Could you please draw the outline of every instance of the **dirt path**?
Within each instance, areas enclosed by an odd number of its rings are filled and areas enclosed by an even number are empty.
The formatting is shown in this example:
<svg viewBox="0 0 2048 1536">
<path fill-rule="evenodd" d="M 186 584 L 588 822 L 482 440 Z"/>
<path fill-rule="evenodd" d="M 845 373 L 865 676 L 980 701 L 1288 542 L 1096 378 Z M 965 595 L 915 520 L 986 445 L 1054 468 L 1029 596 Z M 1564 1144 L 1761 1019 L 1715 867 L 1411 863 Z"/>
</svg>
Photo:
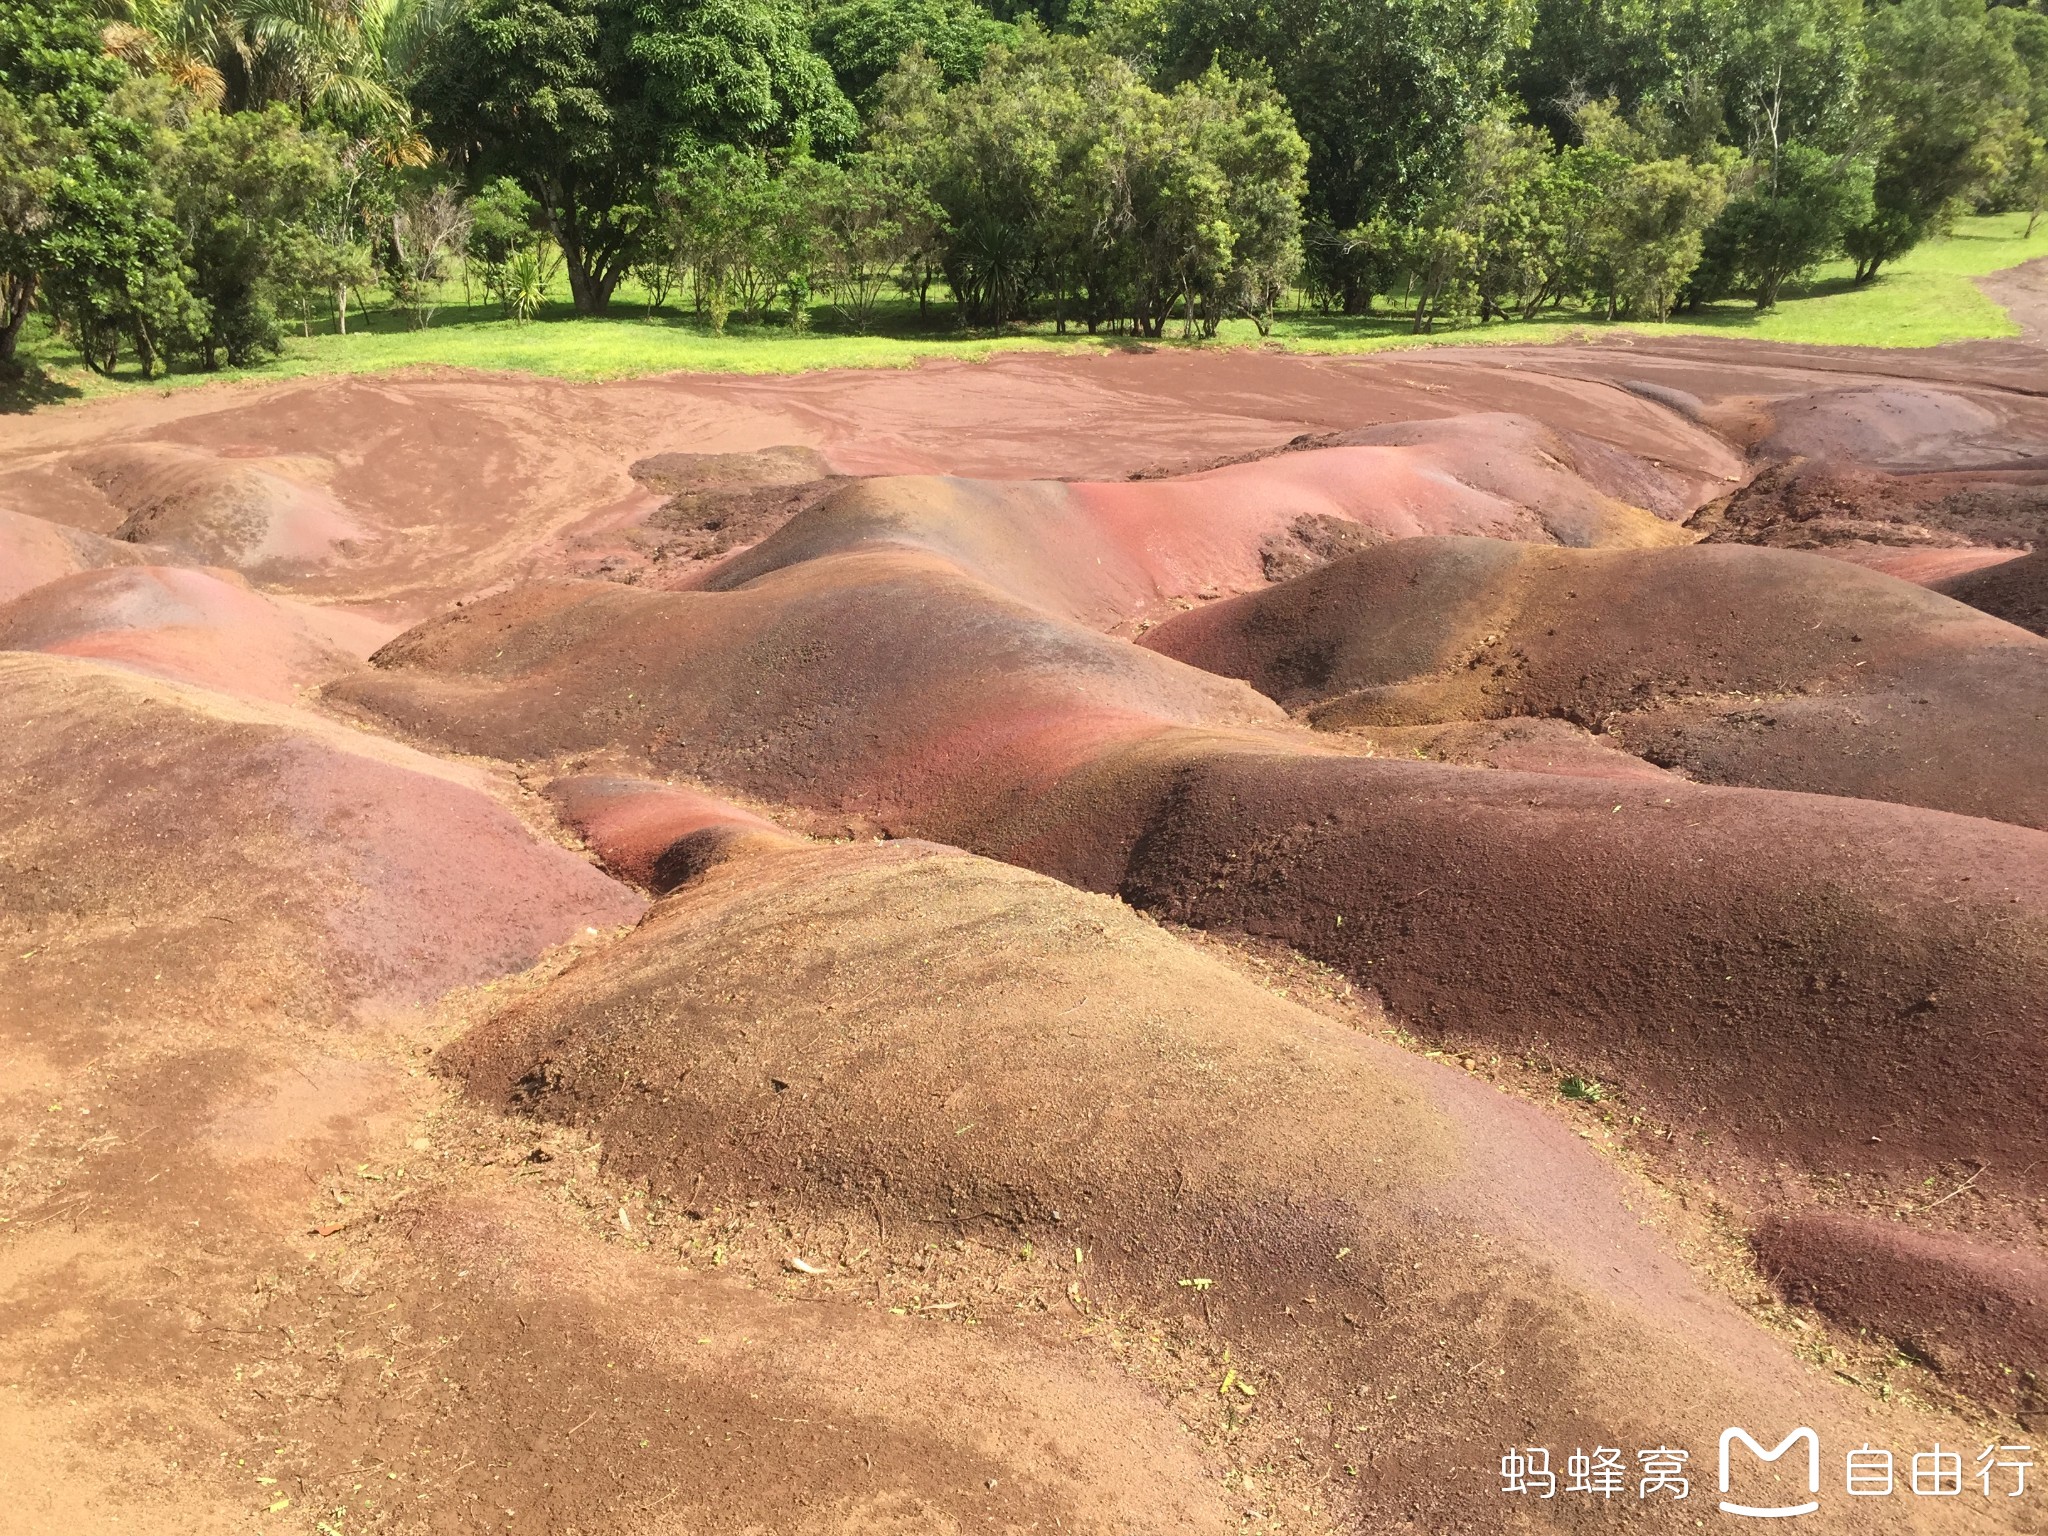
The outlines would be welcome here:
<svg viewBox="0 0 2048 1536">
<path fill-rule="evenodd" d="M 1979 287 L 1996 302 L 2004 306 L 2022 329 L 2022 340 L 2038 347 L 2048 347 L 2048 257 L 2042 257 L 2003 272 L 1977 279 Z"/>
</svg>

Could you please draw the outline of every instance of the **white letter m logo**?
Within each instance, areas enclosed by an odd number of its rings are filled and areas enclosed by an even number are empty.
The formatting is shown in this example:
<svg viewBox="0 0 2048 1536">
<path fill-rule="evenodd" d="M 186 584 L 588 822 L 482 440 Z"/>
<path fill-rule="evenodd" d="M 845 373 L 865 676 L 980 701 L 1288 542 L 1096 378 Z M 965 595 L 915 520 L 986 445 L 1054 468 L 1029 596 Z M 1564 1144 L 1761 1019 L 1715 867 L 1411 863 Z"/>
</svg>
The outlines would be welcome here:
<svg viewBox="0 0 2048 1536">
<path fill-rule="evenodd" d="M 1739 1440 L 1763 1462 L 1776 1462 L 1802 1440 L 1806 1443 L 1808 1458 L 1808 1490 L 1817 1496 L 1820 1484 L 1820 1459 L 1817 1433 L 1808 1426 L 1792 1430 L 1774 1449 L 1767 1451 L 1744 1428 L 1725 1429 L 1719 1442 L 1719 1489 L 1724 1496 L 1730 1489 L 1730 1449 L 1732 1442 Z M 1723 1498 L 1718 1507 L 1723 1513 L 1762 1518 L 1781 1518 L 1805 1515 L 1819 1510 L 1818 1497 L 1796 1506 L 1759 1507 L 1735 1503 Z"/>
</svg>

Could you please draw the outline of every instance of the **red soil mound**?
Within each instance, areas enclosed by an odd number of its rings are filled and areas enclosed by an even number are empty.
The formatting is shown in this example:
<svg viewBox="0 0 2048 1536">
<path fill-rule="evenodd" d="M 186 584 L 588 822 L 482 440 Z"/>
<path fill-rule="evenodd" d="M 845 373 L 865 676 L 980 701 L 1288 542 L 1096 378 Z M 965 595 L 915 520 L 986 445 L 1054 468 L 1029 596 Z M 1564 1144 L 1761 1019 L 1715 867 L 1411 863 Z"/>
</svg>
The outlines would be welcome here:
<svg viewBox="0 0 2048 1536">
<path fill-rule="evenodd" d="M 2048 637 L 2048 546 L 2029 555 L 1985 567 L 1932 583 L 1937 591 L 2032 632 Z"/>
<path fill-rule="evenodd" d="M 630 469 L 636 490 L 559 531 L 530 560 L 530 574 L 565 575 L 668 587 L 693 584 L 704 565 L 750 546 L 851 482 L 850 477 L 835 474 L 817 451 L 780 444 L 754 453 L 663 453 L 635 462 Z"/>
<path fill-rule="evenodd" d="M 547 944 L 634 917 L 642 903 L 560 850 L 536 841 L 461 774 L 354 733 L 64 660 L 1 656 L 0 887 L 0 1142 L 9 1148 L 1 1270 L 9 1379 L 0 1482 L 17 1501 L 8 1530 L 204 1532 L 246 1526 L 253 1510 L 311 1509 L 360 1529 L 622 1530 L 675 1519 L 723 1529 L 736 1509 L 783 1532 L 986 1527 L 989 1518 L 1173 1535 L 1226 1529 L 1214 1457 L 1108 1352 L 1026 1324 L 956 1329 L 844 1304 L 794 1308 L 774 1287 L 615 1245 L 573 1218 L 529 1133 L 435 1111 L 439 1091 L 412 1066 L 437 1027 L 415 1014 L 451 985 L 493 980 Z M 554 1140 L 578 1192 L 637 1200 Z M 630 1232 L 652 1233 L 660 1219 L 639 1205 Z"/>
<path fill-rule="evenodd" d="M 1679 485 L 1617 450 L 1548 431 L 1520 417 L 1474 416 L 1347 435 L 1347 444 L 1286 453 L 1177 478 L 1119 482 L 998 482 L 885 477 L 842 491 L 702 578 L 703 586 L 726 591 L 791 565 L 879 543 L 911 546 L 940 556 L 1007 592 L 1099 629 L 1155 614 L 1177 600 L 1255 589 L 1311 566 L 1331 540 L 1331 554 L 1390 538 L 1452 532 L 1573 545 L 1657 545 L 1686 539 L 1673 522 L 1600 488 L 1601 481 L 1682 515 L 1692 509 Z M 1589 480 L 1558 455 L 1587 464 Z"/>
<path fill-rule="evenodd" d="M 771 822 L 700 792 L 628 777 L 581 775 L 554 780 L 546 791 L 557 811 L 616 875 L 640 886 L 663 893 L 762 839 L 793 841 Z"/>
<path fill-rule="evenodd" d="M 0 603 L 5 603 L 48 582 L 79 572 L 111 566 L 149 563 L 161 557 L 161 552 L 143 549 L 49 521 L 0 509 Z"/>
<path fill-rule="evenodd" d="M 345 557 L 369 534 L 314 477 L 323 469 L 317 460 L 236 460 L 164 442 L 97 449 L 74 459 L 73 468 L 127 515 L 113 536 L 126 542 L 157 544 L 193 560 L 258 573 L 284 575 Z"/>
<path fill-rule="evenodd" d="M 1604 361 L 1589 349 L 1455 349 L 1367 359 L 1319 358 L 1244 351 L 1187 354 L 1137 350 L 1068 357 L 1008 354 L 977 365 L 928 363 L 914 369 L 828 372 L 781 379 L 683 380 L 611 388 L 612 399 L 655 393 L 695 405 L 709 396 L 771 408 L 808 429 L 800 439 L 826 446 L 836 467 L 855 474 L 929 473 L 1010 477 L 1057 472 L 1102 481 L 1142 470 L 1179 474 L 1213 465 L 1219 456 L 1270 451 L 1303 432 L 1352 431 L 1364 424 L 1411 421 L 1470 412 L 1514 413 L 1584 432 L 1687 478 L 1701 502 L 1740 478 L 1743 462 L 1713 431 L 1587 367 Z M 1778 349 L 1751 347 L 1746 356 L 1776 360 Z M 1060 460 L 1048 466 L 1048 443 Z"/>
<path fill-rule="evenodd" d="M 1956 1158 L 1998 1162 L 2001 1200 L 2026 1202 L 2048 1179 L 2048 1168 L 2011 1169 L 2006 1149 L 2048 1136 L 2048 834 L 1875 802 L 1672 784 L 1637 785 L 1396 761 L 1277 754 L 1182 734 L 1107 756 L 1003 822 L 925 824 L 930 833 L 1104 891 L 1178 923 L 1273 938 L 1378 990 L 1398 1014 L 1432 1037 L 1530 1056 L 1617 1086 L 1633 1107 L 1712 1139 L 1704 1161 L 1753 1155 L 1814 1169 L 1917 1180 L 1916 1168 Z"/>
<path fill-rule="evenodd" d="M 1555 715 L 1601 731 L 1650 761 L 1713 782 L 1883 799 L 2048 828 L 2048 647 L 2038 637 L 1926 590 L 1848 565 L 1787 552 L 1718 545 L 1655 551 L 1550 551 L 1493 540 L 1407 540 L 1352 557 L 1290 584 L 1186 614 L 1150 632 L 1141 644 L 1252 685 L 1326 729 Z"/>
<path fill-rule="evenodd" d="M 926 556 L 878 551 L 808 561 L 729 593 L 649 593 L 571 582 L 530 587 L 477 603 L 404 636 L 329 693 L 461 751 L 542 762 L 614 749 L 660 772 L 812 811 L 822 826 L 934 837 L 1103 890 L 1193 925 L 1268 934 L 1375 987 L 1420 1027 L 1568 1057 L 1663 1116 L 1808 1167 L 1903 1174 L 1921 1157 L 1981 1156 L 1999 1141 L 2048 1135 L 2041 1010 L 2048 995 L 2048 836 L 2004 825 L 1855 800 L 1496 772 L 1360 757 L 1365 742 L 1285 730 L 1275 709 L 1236 685 L 1011 603 Z M 1499 557 L 1618 559 L 1473 540 L 1440 542 L 1481 597 Z M 1811 559 L 1797 562 L 1952 614 L 1963 628 L 1999 626 L 1921 590 Z M 1394 637 L 1424 653 L 1444 640 L 1417 619 Z M 1455 593 L 1425 591 L 1429 610 L 1465 626 Z M 1704 551 L 1722 563 L 1789 561 L 1755 551 Z M 1345 578 L 1343 566 L 1274 593 L 1276 597 Z M 1890 633 L 1862 614 L 1879 657 Z"/>
<path fill-rule="evenodd" d="M 2037 1246 L 2043 1106 L 2048 863 L 2041 834 L 1906 807 L 1674 782 L 1556 717 L 1309 733 L 1256 693 L 1087 629 L 1202 588 L 1287 576 L 1369 540 L 1330 464 L 1403 464 L 1449 506 L 1500 506 L 1544 544 L 1624 503 L 1668 519 L 1735 484 L 1744 461 L 1702 425 L 1761 442 L 1783 400 L 1867 383 L 1873 365 L 1958 378 L 1984 354 L 1827 355 L 1683 341 L 1335 362 L 1238 353 L 1062 359 L 783 380 L 664 380 L 590 387 L 450 375 L 179 392 L 0 421 L 8 502 L 104 534 L 128 517 L 66 462 L 109 441 L 171 445 L 326 488 L 376 540 L 268 573 L 286 588 L 401 614 L 583 560 L 652 585 L 752 537 L 826 482 L 714 484 L 725 469 L 646 457 L 816 444 L 835 470 L 1092 476 L 1052 517 L 1000 485 L 995 513 L 935 503 L 881 536 L 718 593 L 547 584 L 459 609 L 333 690 L 429 736 L 532 763 L 533 780 L 437 761 L 311 716 L 58 656 L 0 654 L 0 1061 L 0 1294 L 0 1506 L 35 1531 L 228 1530 L 260 1513 L 344 1530 L 903 1530 L 1544 1529 L 1704 1515 L 1718 1427 L 1816 1422 L 1828 1443 L 1916 1447 L 2006 1431 L 1843 1390 L 1691 1286 L 1629 1210 L 1653 1202 L 1690 1258 L 1788 1198 L 1908 1210 Z M 1476 1072 L 1601 1076 L 1610 1098 L 1567 1111 L 1582 1133 L 1707 1180 L 1712 1230 L 1656 1188 L 1606 1174 L 1550 1112 L 1296 1010 L 1275 988 L 1345 986 L 1315 966 L 1228 973 L 1118 905 L 928 845 L 823 850 L 637 771 L 725 787 L 792 824 L 966 841 L 1195 922 L 1265 933 L 1343 968 Z M 305 617 L 218 582 L 145 574 L 14 610 L 46 642 L 164 655 L 167 635 L 273 646 Z M 1505 1444 L 1688 1444 L 1693 1498 L 1668 1507 L 1502 1497 Z M 560 772 L 551 799 L 614 868 L 677 892 L 621 939 L 641 902 L 514 814 Z M 1334 428 L 1318 447 L 1121 500 L 1131 471 L 1188 470 Z M 1977 1529 L 1988 1505 L 1904 1498 L 1857 1511 L 1863 1525 Z M 2020 442 L 2034 355 L 2012 390 L 1955 386 L 2000 425 L 1941 452 Z M 1955 1262 L 1931 1297 L 2011 1318 L 2012 1276 Z M 452 1039 L 481 1101 L 424 1072 L 423 1053 Z M 1902 1291 L 1857 1282 L 1827 1291 L 1840 1317 Z M 1920 1373 L 1887 1355 L 1866 1379 L 1918 1389 Z M 1938 1169 L 1967 1158 L 1986 1165 L 1959 1199 Z"/>
<path fill-rule="evenodd" d="M 409 632 L 378 653 L 379 673 L 338 682 L 328 693 L 464 750 L 517 760 L 615 748 L 668 773 L 753 796 L 873 820 L 946 799 L 981 806 L 988 794 L 1018 797 L 1117 742 L 1177 724 L 1285 724 L 1281 711 L 1242 685 L 1206 675 L 1013 601 L 926 554 L 885 548 L 821 559 L 772 573 L 733 593 L 663 593 L 598 583 L 536 582 L 466 606 Z"/>
<path fill-rule="evenodd" d="M 700 1215 L 743 1208 L 811 1256 L 807 1288 L 909 1309 L 956 1308 L 983 1324 L 1071 1308 L 1131 1338 L 1130 1369 L 1163 1377 L 1193 1426 L 1235 1421 L 1238 1435 L 1279 1451 L 1275 1492 L 1313 1489 L 1341 1525 L 1402 1519 L 1432 1531 L 1499 1530 L 1499 1448 L 1521 1442 L 1691 1445 L 1700 1463 L 1725 1422 L 1825 1419 L 1824 1436 L 1865 1434 L 1864 1413 L 1730 1311 L 1708 1302 L 1619 1208 L 1613 1176 L 1562 1128 L 1464 1078 L 1304 1013 L 1111 903 L 950 851 L 903 843 L 885 848 L 770 851 L 726 864 L 660 904 L 640 928 L 442 1055 L 485 1101 L 579 1126 L 603 1139 L 607 1173 Z"/>
<path fill-rule="evenodd" d="M 331 1018 L 427 1004 L 449 989 L 522 967 L 584 927 L 632 920 L 641 901 L 566 851 L 540 844 L 470 776 L 355 731 L 70 659 L 0 654 L 0 696 L 10 728 L 0 740 L 0 800 L 10 807 L 0 842 L 7 949 L 0 961 L 0 1016 L 27 1022 L 43 1014 L 109 1024 L 123 1015 L 139 977 L 158 1012 L 201 1016 L 230 998 L 263 998 L 293 1016 Z"/>
<path fill-rule="evenodd" d="M 2003 434 L 2000 413 L 1962 393 L 1916 385 L 1875 383 L 1847 388 L 1806 393 L 1776 402 L 1770 408 L 1771 432 L 1758 447 L 1767 459 L 1828 459 L 1890 469 L 1948 467 L 1964 456 L 2010 456 L 2011 448 Z"/>
<path fill-rule="evenodd" d="M 398 1317 L 373 1320 L 380 1334 L 462 1343 L 427 1357 L 447 1389 L 414 1408 L 401 1452 L 377 1398 L 301 1406 L 290 1427 L 318 1449 L 321 1479 L 347 1502 L 363 1466 L 405 1457 L 410 1478 L 439 1492 L 452 1531 L 464 1505 L 498 1510 L 491 1527 L 519 1532 L 754 1529 L 813 1536 L 872 1530 L 1107 1529 L 1161 1536 L 1234 1530 L 1208 1459 L 1156 1397 L 1104 1360 L 1011 1330 L 951 1328 L 858 1306 L 803 1305 L 721 1275 L 689 1271 L 594 1239 L 530 1197 L 509 1193 L 437 1207 L 415 1224 Z M 389 1488 L 374 1491 L 396 1521 L 406 1518 Z"/>
<path fill-rule="evenodd" d="M 1741 457 L 1708 431 L 1662 404 L 1607 382 L 1570 377 L 1555 365 L 1528 369 L 1478 353 L 1349 360 L 1220 353 L 1196 356 L 1002 357 L 985 364 L 832 372 L 772 379 L 679 377 L 588 385 L 453 372 L 296 381 L 269 387 L 152 393 L 0 421 L 0 500 L 22 512 L 110 535 L 130 515 L 84 476 L 103 453 L 191 455 L 204 475 L 233 478 L 239 465 L 330 495 L 360 532 L 358 546 L 312 565 L 266 567 L 264 580 L 308 596 L 387 604 L 410 619 L 509 576 L 545 573 L 668 579 L 723 543 L 728 552 L 773 520 L 774 506 L 743 508 L 746 527 L 705 528 L 705 513 L 663 506 L 681 492 L 651 492 L 630 476 L 630 466 L 652 459 L 817 450 L 835 473 L 1030 476 L 1052 472 L 1111 484 L 1137 472 L 1202 470 L 1227 455 L 1270 453 L 1300 435 L 1474 413 L 1544 422 L 1550 435 L 1580 445 L 1554 457 L 1619 501 L 1662 507 L 1610 483 L 1583 436 L 1650 465 L 1652 481 L 1691 506 L 1727 491 L 1745 472 Z M 1422 502 L 1453 495 L 1477 510 L 1499 501 L 1485 490 L 1450 485 L 1427 450 L 1414 447 L 1388 461 L 1412 464 Z M 1542 485 L 1543 463 L 1509 455 Z M 1296 543 L 1283 524 L 1281 554 Z"/>
<path fill-rule="evenodd" d="M 41 585 L 27 595 L 0 605 L 0 650 L 30 650 L 98 660 L 251 698 L 291 701 L 300 689 L 316 686 L 355 668 L 392 633 L 392 626 L 345 613 L 260 595 L 220 573 L 150 566 L 89 571 Z"/>
<path fill-rule="evenodd" d="M 1916 1230 L 1894 1222 L 1809 1211 L 1767 1222 L 1753 1239 L 1761 1266 L 1787 1298 L 1812 1305 L 1848 1327 L 1873 1331 L 1907 1348 L 1963 1391 L 2038 1428 L 2048 1415 L 2048 1257 L 1998 1248 L 1947 1233 Z"/>
</svg>

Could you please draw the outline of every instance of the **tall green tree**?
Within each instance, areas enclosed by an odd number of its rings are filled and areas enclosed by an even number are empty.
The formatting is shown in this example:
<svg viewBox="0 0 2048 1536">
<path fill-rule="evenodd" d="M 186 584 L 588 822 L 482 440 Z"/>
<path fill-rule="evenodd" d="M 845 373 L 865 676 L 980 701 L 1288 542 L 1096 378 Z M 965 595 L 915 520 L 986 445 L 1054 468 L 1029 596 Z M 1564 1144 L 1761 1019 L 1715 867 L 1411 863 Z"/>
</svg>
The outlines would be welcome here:
<svg viewBox="0 0 2048 1536">
<path fill-rule="evenodd" d="M 74 152 L 76 134 L 39 104 L 25 104 L 10 93 L 0 92 L 0 365 L 12 364 L 20 337 L 50 263 L 49 243 L 64 163 Z"/>
<path fill-rule="evenodd" d="M 1640 316 L 1660 320 L 1670 312 L 1703 255 L 1705 233 L 1725 207 L 1728 152 L 1697 159 L 1668 153 L 1671 128 L 1653 110 L 1632 124 L 1606 103 L 1593 103 L 1579 113 L 1580 148 L 1564 152 L 1566 161 L 1583 156 L 1599 165 L 1587 172 L 1598 188 L 1581 257 L 1583 286 L 1611 319 Z"/>
<path fill-rule="evenodd" d="M 40 303 L 77 342 L 90 367 L 111 372 L 124 345 L 133 347 L 146 372 L 153 372 L 197 313 L 186 279 L 178 231 L 145 150 L 146 130 L 120 110 L 117 98 L 129 71 L 103 51 L 98 19 L 74 0 L 0 0 L 0 243 L 0 362 L 12 364 L 29 310 Z"/>
<path fill-rule="evenodd" d="M 1157 336 L 1176 312 L 1185 328 L 1212 332 L 1228 314 L 1249 314 L 1262 326 L 1301 260 L 1300 213 L 1307 149 L 1276 92 L 1262 81 L 1234 79 L 1215 66 L 1169 92 L 1154 90 L 1129 65 L 1087 38 L 1052 34 L 1027 21 L 1010 44 L 993 48 L 983 73 L 946 91 L 932 63 L 916 52 L 886 84 L 875 136 L 877 155 L 906 167 L 938 209 L 937 244 L 946 277 L 967 324 L 999 327 L 1049 303 L 1055 323 L 1124 324 Z"/>
<path fill-rule="evenodd" d="M 228 115 L 199 108 L 156 126 L 152 157 L 180 234 L 202 320 L 191 340 L 203 367 L 244 366 L 279 349 L 278 301 L 295 276 L 287 265 L 313 242 L 322 205 L 333 193 L 340 176 L 339 141 L 322 131 L 303 129 L 290 108 L 280 105 Z"/>
<path fill-rule="evenodd" d="M 1993 191 L 1994 205 L 2026 211 L 2030 215 L 2025 235 L 2030 239 L 2040 214 L 2048 202 L 2048 10 L 2001 7 L 1991 15 L 2027 75 L 2025 103 L 2014 115 L 2004 146 L 2005 153 Z"/>
<path fill-rule="evenodd" d="M 1871 62 L 1865 89 L 1873 132 L 1882 138 L 1876 159 L 1872 214 L 1847 232 L 1846 247 L 1856 263 L 1857 281 L 1866 281 L 1937 229 L 1966 193 L 1987 178 L 1987 152 L 2013 116 L 2023 113 L 2030 81 L 2006 30 L 1991 23 L 1984 0 L 1885 0 L 1872 11 L 1866 31 Z"/>
<path fill-rule="evenodd" d="M 858 122 L 825 61 L 810 48 L 806 14 L 792 0 L 475 0 L 447 29 L 420 75 L 413 98 L 428 116 L 430 138 L 478 179 L 510 175 L 533 196 L 562 254 L 578 312 L 603 313 L 617 286 L 657 235 L 656 184 L 662 171 L 714 146 L 781 147 L 801 136 L 821 152 L 836 152 L 857 135 Z"/>
<path fill-rule="evenodd" d="M 1154 48 L 1165 79 L 1192 79 L 1214 62 L 1240 77 L 1267 74 L 1285 100 L 1309 149 L 1307 212 L 1329 230 L 1351 230 L 1384 213 L 1406 220 L 1458 174 L 1467 129 L 1486 114 L 1502 88 L 1510 55 L 1525 43 L 1535 15 L 1531 0 L 1159 0 Z M 1347 310 L 1360 309 L 1369 290 L 1356 280 L 1344 295 Z"/>
<path fill-rule="evenodd" d="M 1706 233 L 1704 253 L 1689 290 L 1696 301 L 1740 292 L 1752 297 L 1759 309 L 1774 308 L 1786 283 L 1841 252 L 1847 232 L 1868 222 L 1872 208 L 1872 176 L 1868 164 L 1847 155 L 1832 155 L 1808 145 L 1791 143 L 1745 163 L 1734 176 L 1727 205 Z"/>
<path fill-rule="evenodd" d="M 1196 151 L 1215 165 L 1223 180 L 1222 215 L 1229 229 L 1229 247 L 1221 268 L 1207 276 L 1201 302 L 1205 330 L 1213 335 L 1221 319 L 1234 313 L 1252 319 L 1262 336 L 1268 333 L 1280 299 L 1302 267 L 1303 208 L 1309 150 L 1280 94 L 1263 80 L 1235 80 L 1213 65 L 1205 75 L 1174 93 Z"/>
<path fill-rule="evenodd" d="M 1625 116 L 1650 108 L 1694 129 L 1687 150 L 1700 151 L 1719 138 L 1743 147 L 1770 135 L 1764 117 L 1775 119 L 1779 136 L 1837 150 L 1847 147 L 1855 130 L 1863 54 L 1863 0 L 1538 0 L 1529 42 L 1510 62 L 1512 86 L 1531 118 L 1564 144 L 1578 137 L 1577 113 L 1588 100 L 1612 99 Z"/>
<path fill-rule="evenodd" d="M 373 142 L 395 163 L 419 164 L 421 147 L 405 92 L 441 29 L 460 8 L 461 0 L 111 0 L 105 35 L 108 48 L 139 71 L 160 75 L 204 105 L 232 112 L 278 104 L 291 105 L 309 120 Z"/>
</svg>

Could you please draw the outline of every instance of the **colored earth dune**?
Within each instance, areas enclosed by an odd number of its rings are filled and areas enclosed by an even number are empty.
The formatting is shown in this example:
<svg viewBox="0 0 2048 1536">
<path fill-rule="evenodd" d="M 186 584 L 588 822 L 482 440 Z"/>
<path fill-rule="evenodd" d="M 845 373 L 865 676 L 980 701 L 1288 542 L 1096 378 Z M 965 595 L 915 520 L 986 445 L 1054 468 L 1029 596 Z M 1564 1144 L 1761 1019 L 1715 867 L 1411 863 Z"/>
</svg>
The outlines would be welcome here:
<svg viewBox="0 0 2048 1536">
<path fill-rule="evenodd" d="M 572 385 L 456 374 L 316 381 L 125 399 L 0 421 L 0 1297 L 0 1528 L 70 1531 L 1495 1531 L 1692 1528 L 1715 1513 L 1712 1455 L 1723 1426 L 1814 1427 L 1827 1447 L 2022 1444 L 2048 1417 L 2048 355 L 2021 341 L 1885 355 L 1640 336 L 1626 345 L 1470 348 L 1350 361 L 1170 351 L 800 377 Z M 1691 1447 L 1691 1501 L 1503 1494 L 1506 1450 Z M 1855 1500 L 1855 1530 L 2034 1530 L 2039 1501 L 1976 1498 Z M 1796 1493 L 1791 1463 L 1752 1467 L 1752 1493 Z"/>
</svg>

